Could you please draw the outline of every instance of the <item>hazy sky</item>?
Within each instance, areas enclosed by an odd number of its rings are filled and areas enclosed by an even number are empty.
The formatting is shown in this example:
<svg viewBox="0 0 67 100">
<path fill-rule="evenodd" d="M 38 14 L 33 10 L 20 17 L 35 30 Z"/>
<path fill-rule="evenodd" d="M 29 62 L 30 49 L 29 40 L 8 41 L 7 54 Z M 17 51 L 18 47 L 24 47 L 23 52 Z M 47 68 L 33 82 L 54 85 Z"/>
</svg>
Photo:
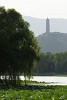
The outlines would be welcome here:
<svg viewBox="0 0 67 100">
<path fill-rule="evenodd" d="M 18 11 L 23 15 L 30 16 L 38 18 L 48 18 L 46 17 L 53 18 L 67 18 L 67 0 L 0 0 L 0 6 L 5 6 L 6 10 L 8 8 L 14 8 Z"/>
</svg>

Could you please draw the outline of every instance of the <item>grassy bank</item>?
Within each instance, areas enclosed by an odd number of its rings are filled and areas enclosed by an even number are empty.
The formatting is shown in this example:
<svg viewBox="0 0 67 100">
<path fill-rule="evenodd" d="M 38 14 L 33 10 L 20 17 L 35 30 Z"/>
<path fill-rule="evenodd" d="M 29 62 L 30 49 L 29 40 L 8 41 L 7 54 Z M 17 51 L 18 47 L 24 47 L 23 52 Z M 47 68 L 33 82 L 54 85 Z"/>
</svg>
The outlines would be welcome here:
<svg viewBox="0 0 67 100">
<path fill-rule="evenodd" d="M 4 86 L 2 87 L 0 87 L 0 100 L 67 100 L 67 86 L 18 86 L 14 87 L 8 86 L 10 87 Z"/>
</svg>

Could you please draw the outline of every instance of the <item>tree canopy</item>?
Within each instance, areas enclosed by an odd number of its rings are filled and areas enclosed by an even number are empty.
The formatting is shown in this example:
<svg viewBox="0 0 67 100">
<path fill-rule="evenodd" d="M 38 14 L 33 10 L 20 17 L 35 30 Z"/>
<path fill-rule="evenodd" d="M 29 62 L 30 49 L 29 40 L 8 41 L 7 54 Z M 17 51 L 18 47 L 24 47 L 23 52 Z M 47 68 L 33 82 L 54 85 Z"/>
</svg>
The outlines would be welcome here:
<svg viewBox="0 0 67 100">
<path fill-rule="evenodd" d="M 4 7 L 0 7 L 0 77 L 1 75 L 3 79 L 15 80 L 13 82 L 17 83 L 16 82 L 16 80 L 20 78 L 18 77 L 23 74 L 24 74 L 25 77 L 30 77 L 31 75 L 32 70 L 33 68 L 34 62 L 38 60 L 39 58 L 39 48 L 35 37 L 33 32 L 29 30 L 29 26 L 30 26 L 28 22 L 25 21 L 22 17 L 20 13 L 19 13 L 14 9 L 10 9 L 6 10 Z M 7 77 L 8 76 L 10 77 Z"/>
<path fill-rule="evenodd" d="M 38 75 L 50 75 L 63 74 L 67 74 L 67 50 L 66 52 L 62 52 L 53 54 L 49 52 L 45 53 L 42 53 L 40 56 L 40 61 L 38 63 L 36 69 L 35 67 L 35 72 L 34 73 Z"/>
</svg>

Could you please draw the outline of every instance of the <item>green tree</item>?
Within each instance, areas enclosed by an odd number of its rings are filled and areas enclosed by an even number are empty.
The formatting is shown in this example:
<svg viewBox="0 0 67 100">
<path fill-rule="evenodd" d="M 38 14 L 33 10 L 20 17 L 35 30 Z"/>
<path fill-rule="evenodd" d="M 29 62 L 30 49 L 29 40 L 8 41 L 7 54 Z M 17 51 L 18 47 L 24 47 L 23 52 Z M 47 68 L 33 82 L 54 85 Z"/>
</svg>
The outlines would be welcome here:
<svg viewBox="0 0 67 100">
<path fill-rule="evenodd" d="M 16 11 L 14 10 L 16 9 L 10 9 L 6 10 L 4 7 L 0 7 L 0 56 L 1 54 L 0 59 L 0 75 L 2 76 L 6 76 L 4 77 L 3 78 L 3 79 L 7 79 L 8 78 L 7 75 L 8 77 L 9 75 L 9 80 L 13 80 L 12 82 L 16 84 L 17 83 L 17 79 L 19 79 L 19 76 L 23 74 L 24 74 L 25 80 L 27 76 L 28 77 L 30 78 L 32 70 L 33 70 L 34 62 L 36 62 L 39 58 L 39 48 L 37 44 L 36 37 L 35 39 L 34 34 L 33 32 L 29 30 L 29 26 L 30 26 L 28 22 L 24 21 L 24 20 L 21 15 L 21 14 Z"/>
<path fill-rule="evenodd" d="M 55 70 L 54 65 L 54 60 L 53 62 L 54 58 L 54 55 L 49 52 L 45 53 L 42 53 L 40 56 L 40 60 L 38 64 L 37 65 L 36 69 L 35 69 L 39 75 L 44 75 L 46 73 L 50 73 L 54 72 L 54 68 Z"/>
<path fill-rule="evenodd" d="M 55 72 L 58 73 L 63 73 L 67 72 L 67 52 L 59 52 L 61 53 L 56 53 L 54 56 L 55 69 Z"/>
</svg>

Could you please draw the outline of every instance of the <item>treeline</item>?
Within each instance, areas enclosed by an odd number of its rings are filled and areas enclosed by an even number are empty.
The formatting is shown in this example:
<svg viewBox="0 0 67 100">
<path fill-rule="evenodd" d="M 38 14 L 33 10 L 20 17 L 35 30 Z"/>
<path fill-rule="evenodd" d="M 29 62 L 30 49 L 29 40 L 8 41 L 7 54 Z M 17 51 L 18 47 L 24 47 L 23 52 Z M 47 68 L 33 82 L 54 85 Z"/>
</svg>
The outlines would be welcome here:
<svg viewBox="0 0 67 100">
<path fill-rule="evenodd" d="M 51 74 L 49 75 L 58 74 L 66 74 L 67 72 L 67 52 L 62 52 L 54 54 L 52 54 L 49 52 L 47 53 L 42 53 L 40 56 L 40 60 L 38 64 L 35 66 L 37 66 L 34 71 L 35 75 L 48 75 Z"/>
</svg>

